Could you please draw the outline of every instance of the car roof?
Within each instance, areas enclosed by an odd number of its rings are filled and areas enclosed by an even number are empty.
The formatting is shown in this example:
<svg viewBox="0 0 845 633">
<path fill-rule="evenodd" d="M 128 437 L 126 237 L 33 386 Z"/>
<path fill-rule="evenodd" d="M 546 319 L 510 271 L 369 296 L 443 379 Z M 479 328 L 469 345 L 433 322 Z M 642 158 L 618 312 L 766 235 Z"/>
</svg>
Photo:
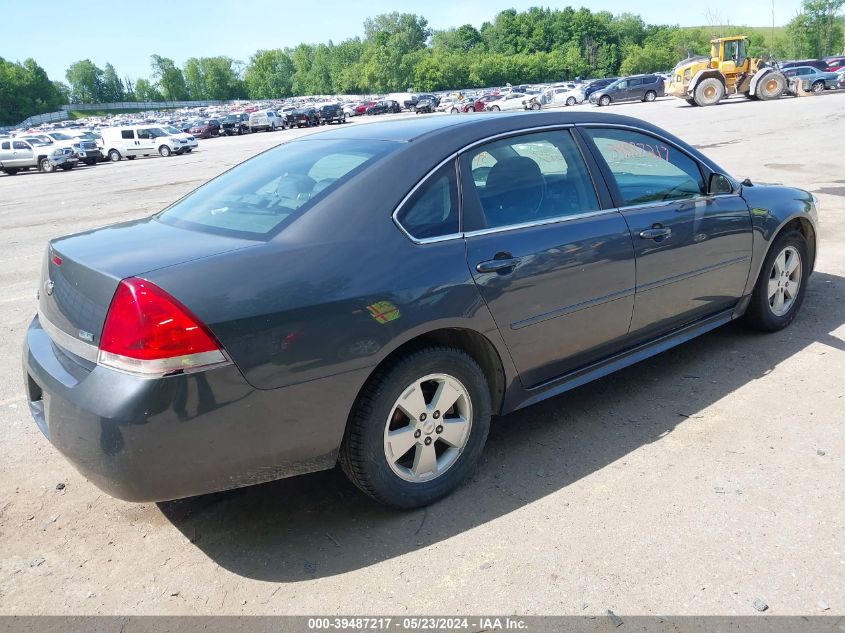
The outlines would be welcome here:
<svg viewBox="0 0 845 633">
<path fill-rule="evenodd" d="M 459 131 L 471 136 L 477 135 L 481 137 L 502 132 L 516 131 L 527 128 L 557 125 L 586 124 L 606 124 L 631 125 L 645 129 L 652 129 L 651 124 L 634 118 L 620 115 L 595 112 L 522 112 L 500 113 L 480 113 L 474 117 L 442 116 L 412 117 L 401 119 L 337 128 L 300 138 L 293 142 L 312 140 L 380 140 L 409 143 L 425 138 L 441 137 L 449 138 Z"/>
</svg>

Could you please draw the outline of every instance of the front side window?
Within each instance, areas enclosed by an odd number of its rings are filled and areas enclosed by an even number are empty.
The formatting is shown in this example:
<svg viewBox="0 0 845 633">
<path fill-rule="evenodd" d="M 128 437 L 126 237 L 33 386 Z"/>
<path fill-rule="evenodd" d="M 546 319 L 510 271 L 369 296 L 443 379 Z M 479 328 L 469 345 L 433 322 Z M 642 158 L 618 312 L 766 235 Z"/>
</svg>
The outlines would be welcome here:
<svg viewBox="0 0 845 633">
<path fill-rule="evenodd" d="M 457 234 L 460 230 L 460 222 L 455 165 L 453 161 L 449 161 L 427 179 L 402 208 L 397 215 L 397 220 L 406 231 L 416 239 L 424 239 Z"/>
<path fill-rule="evenodd" d="M 461 172 L 470 174 L 470 178 L 462 178 L 465 195 L 465 209 L 471 210 L 473 223 L 479 225 L 471 228 L 494 228 L 560 218 L 599 209 L 596 193 L 584 160 L 569 131 L 557 130 L 510 137 L 475 148 L 462 157 Z"/>
<path fill-rule="evenodd" d="M 613 175 L 625 205 L 635 205 L 691 198 L 703 195 L 706 190 L 698 163 L 675 147 L 647 134 L 624 129 L 590 128 L 585 131 L 592 139 Z"/>
<path fill-rule="evenodd" d="M 284 144 L 260 155 L 223 174 L 159 214 L 157 218 L 165 223 L 222 234 L 262 239 L 283 229 L 287 222 L 305 212 L 329 192 L 352 177 L 367 165 L 393 151 L 399 144 L 382 141 L 319 140 L 305 140 Z"/>
</svg>

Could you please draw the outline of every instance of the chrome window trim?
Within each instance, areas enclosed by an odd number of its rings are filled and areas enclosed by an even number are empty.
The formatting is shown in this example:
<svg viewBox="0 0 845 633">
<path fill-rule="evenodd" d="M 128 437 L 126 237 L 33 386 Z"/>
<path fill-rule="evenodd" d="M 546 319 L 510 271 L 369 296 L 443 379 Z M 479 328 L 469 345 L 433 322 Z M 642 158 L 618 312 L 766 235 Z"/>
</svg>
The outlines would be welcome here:
<svg viewBox="0 0 845 633">
<path fill-rule="evenodd" d="M 460 155 L 478 146 L 509 137 L 546 131 L 570 130 L 576 128 L 600 127 L 625 129 L 644 134 L 653 136 L 670 145 L 698 164 L 703 164 L 712 172 L 721 173 L 730 179 L 736 188 L 738 182 L 732 177 L 716 169 L 714 165 L 707 163 L 692 155 L 673 141 L 654 131 L 626 124 L 594 122 L 590 123 L 571 123 L 536 126 L 497 133 L 472 142 L 451 153 L 447 157 L 426 173 L 423 177 L 400 202 L 392 214 L 393 222 L 410 241 L 417 245 L 424 245 L 471 237 L 576 220 L 625 211 L 669 205 L 687 201 L 691 202 L 729 196 L 741 197 L 739 193 L 726 194 L 719 196 L 710 195 L 693 198 L 686 198 L 603 209 L 531 222 L 450 234 L 431 238 L 415 238 L 402 225 L 397 216 L 405 205 L 418 189 L 424 185 L 432 175 L 450 161 L 456 161 L 456 175 L 458 179 L 458 194 L 460 203 L 461 227 L 463 223 L 463 213 L 461 195 L 461 177 L 458 161 Z M 592 181 L 594 177 L 584 159 Z"/>
<path fill-rule="evenodd" d="M 98 359 L 99 349 L 97 346 L 78 339 L 60 329 L 39 311 L 38 318 L 40 325 L 54 343 L 61 348 L 85 360 L 96 363 Z"/>
<path fill-rule="evenodd" d="M 489 228 L 466 232 L 462 235 L 466 238 L 492 234 L 515 230 L 579 220 L 587 218 L 618 213 L 618 209 L 614 208 L 603 209 L 564 216 L 522 223 Z"/>
<path fill-rule="evenodd" d="M 648 208 L 658 208 L 686 202 L 693 203 L 717 199 L 732 198 L 742 198 L 737 192 L 731 194 L 709 195 L 702 195 L 691 198 L 679 198 L 671 200 L 650 202 L 633 205 L 627 205 L 618 207 L 619 212 L 632 211 Z"/>
</svg>

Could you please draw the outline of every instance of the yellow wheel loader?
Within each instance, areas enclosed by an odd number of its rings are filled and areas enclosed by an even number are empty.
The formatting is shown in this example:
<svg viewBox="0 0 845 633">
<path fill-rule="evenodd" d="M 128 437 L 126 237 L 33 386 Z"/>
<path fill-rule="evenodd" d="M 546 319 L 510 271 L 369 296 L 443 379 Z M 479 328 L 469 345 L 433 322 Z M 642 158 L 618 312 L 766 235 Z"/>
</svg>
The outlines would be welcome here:
<svg viewBox="0 0 845 633">
<path fill-rule="evenodd" d="M 750 58 L 747 54 L 749 41 L 745 35 L 712 39 L 710 57 L 692 57 L 678 63 L 673 70 L 667 93 L 685 100 L 692 105 L 703 106 L 717 105 L 722 99 L 735 95 L 741 95 L 750 99 L 771 100 L 780 98 L 784 92 L 801 95 L 802 91 L 798 82 L 789 82 L 776 64 L 767 62 L 759 58 Z"/>
</svg>

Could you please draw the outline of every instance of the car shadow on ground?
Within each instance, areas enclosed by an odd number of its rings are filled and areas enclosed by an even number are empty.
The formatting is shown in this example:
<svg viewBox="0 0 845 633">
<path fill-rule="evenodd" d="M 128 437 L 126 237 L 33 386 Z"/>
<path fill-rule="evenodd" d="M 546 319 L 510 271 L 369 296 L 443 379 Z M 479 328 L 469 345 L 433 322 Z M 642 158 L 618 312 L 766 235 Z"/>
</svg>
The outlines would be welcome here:
<svg viewBox="0 0 845 633">
<path fill-rule="evenodd" d="M 766 335 L 748 331 L 740 324 L 729 325 L 637 365 L 540 404 L 494 420 L 485 454 L 471 479 L 452 495 L 422 511 L 399 512 L 384 508 L 361 494 L 336 470 L 226 492 L 159 504 L 160 511 L 196 546 L 226 570 L 247 577 L 266 581 L 295 582 L 339 574 L 377 563 L 434 544 L 495 519 L 560 490 L 648 444 L 658 442 L 681 423 L 746 384 L 774 371 L 779 364 L 812 344 L 820 344 L 820 353 L 845 350 L 845 342 L 831 334 L 845 322 L 845 278 L 816 272 L 811 279 L 802 311 L 792 326 L 779 333 Z"/>
</svg>

